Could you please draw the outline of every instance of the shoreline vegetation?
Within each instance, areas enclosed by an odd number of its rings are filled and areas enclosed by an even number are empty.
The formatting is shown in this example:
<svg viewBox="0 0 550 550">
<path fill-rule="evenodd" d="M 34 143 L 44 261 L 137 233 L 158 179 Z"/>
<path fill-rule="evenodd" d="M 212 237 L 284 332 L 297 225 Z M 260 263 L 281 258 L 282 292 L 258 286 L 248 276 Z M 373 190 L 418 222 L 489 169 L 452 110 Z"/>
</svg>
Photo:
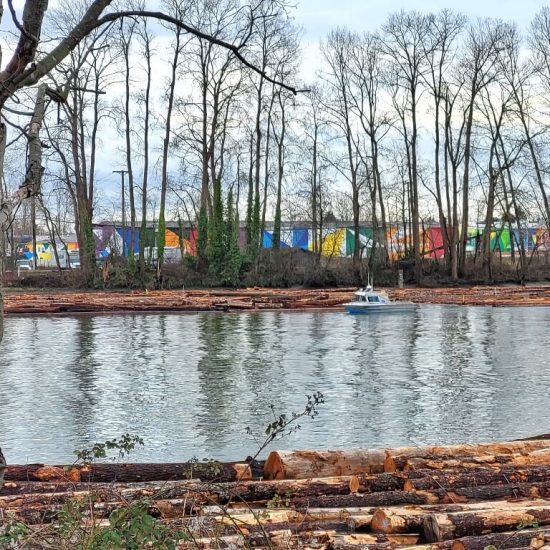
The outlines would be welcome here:
<svg viewBox="0 0 550 550">
<path fill-rule="evenodd" d="M 241 289 L 190 289 L 154 291 L 78 291 L 63 289 L 7 289 L 4 298 L 4 310 L 7 315 L 44 314 L 159 312 L 244 311 L 277 311 L 340 310 L 340 306 L 351 299 L 357 287 L 312 289 L 294 288 L 265 288 L 256 287 Z M 475 286 L 427 288 L 386 288 L 382 290 L 393 300 L 429 304 L 500 306 L 550 306 L 550 285 L 533 284 L 529 285 Z"/>
</svg>

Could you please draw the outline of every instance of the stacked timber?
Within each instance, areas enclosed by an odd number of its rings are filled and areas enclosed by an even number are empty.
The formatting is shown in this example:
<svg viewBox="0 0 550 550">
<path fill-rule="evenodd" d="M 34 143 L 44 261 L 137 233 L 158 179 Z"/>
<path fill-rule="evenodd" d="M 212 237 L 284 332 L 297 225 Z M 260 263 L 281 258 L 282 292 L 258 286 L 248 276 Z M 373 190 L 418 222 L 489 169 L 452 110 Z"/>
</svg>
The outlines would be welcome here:
<svg viewBox="0 0 550 550">
<path fill-rule="evenodd" d="M 313 290 L 309 289 L 275 289 L 255 288 L 232 290 L 151 291 L 109 292 L 54 292 L 8 293 L 5 297 L 5 310 L 7 314 L 59 314 L 84 313 L 129 312 L 198 311 L 224 311 L 302 309 L 335 308 L 350 300 L 354 289 Z"/>
<path fill-rule="evenodd" d="M 46 292 L 8 293 L 5 297 L 5 310 L 7 314 L 48 314 L 126 312 L 196 311 L 294 310 L 339 308 L 342 304 L 351 300 L 355 289 L 351 288 L 333 289 L 284 289 L 250 288 L 227 290 L 192 290 L 109 292 Z M 422 303 L 504 306 L 550 306 L 550 286 L 542 286 L 494 287 L 485 286 L 429 289 L 423 288 L 388 289 L 387 293 L 392 300 Z"/>
<path fill-rule="evenodd" d="M 466 305 L 507 306 L 550 306 L 550 285 L 530 285 L 528 286 L 473 286 L 429 289 L 423 288 L 393 289 L 387 292 L 393 300 L 406 300 L 419 303 Z"/>
<path fill-rule="evenodd" d="M 271 548 L 349 549 L 354 548 L 421 550 L 452 549 L 483 550 L 487 548 L 550 548 L 550 439 L 531 440 L 500 443 L 339 451 L 277 451 L 270 454 L 265 462 L 183 464 L 98 464 L 72 467 L 35 465 L 8 466 L 0 496 L 0 521 L 7 525 L 11 522 L 24 522 L 32 534 L 39 532 L 41 537 L 52 531 L 74 502 L 85 503 L 86 515 L 79 519 L 88 527 L 92 521 L 96 530 L 106 527 L 112 514 L 138 503 L 146 503 L 147 512 L 157 523 L 186 535 L 178 544 L 182 548 L 233 548 L 248 547 Z"/>
</svg>

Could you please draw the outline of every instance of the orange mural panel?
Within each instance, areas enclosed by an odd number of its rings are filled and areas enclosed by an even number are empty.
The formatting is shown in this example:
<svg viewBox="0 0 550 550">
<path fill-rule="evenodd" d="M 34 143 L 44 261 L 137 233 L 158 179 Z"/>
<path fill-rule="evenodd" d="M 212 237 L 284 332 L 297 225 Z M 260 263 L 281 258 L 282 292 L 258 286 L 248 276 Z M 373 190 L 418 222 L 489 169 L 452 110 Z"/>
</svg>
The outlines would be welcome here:
<svg viewBox="0 0 550 550">
<path fill-rule="evenodd" d="M 167 229 L 165 232 L 165 246 L 167 247 L 171 247 L 175 248 L 180 246 L 179 238 L 178 234 L 171 230 Z"/>
</svg>

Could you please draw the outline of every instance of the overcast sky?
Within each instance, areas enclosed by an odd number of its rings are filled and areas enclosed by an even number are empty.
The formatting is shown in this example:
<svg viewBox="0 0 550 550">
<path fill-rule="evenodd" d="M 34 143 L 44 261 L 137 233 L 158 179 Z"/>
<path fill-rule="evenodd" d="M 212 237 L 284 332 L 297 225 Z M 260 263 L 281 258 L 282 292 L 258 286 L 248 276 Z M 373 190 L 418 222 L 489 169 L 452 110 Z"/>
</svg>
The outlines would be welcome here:
<svg viewBox="0 0 550 550">
<path fill-rule="evenodd" d="M 536 12 L 547 3 L 537 0 L 463 0 L 457 1 L 445 0 L 297 0 L 297 21 L 304 27 L 306 41 L 316 41 L 327 33 L 332 28 L 339 25 L 346 26 L 354 30 L 375 30 L 383 23 L 388 14 L 402 9 L 409 10 L 417 10 L 422 12 L 437 11 L 446 8 L 461 12 L 470 17 L 493 17 L 516 21 L 521 28 L 525 29 Z"/>
<path fill-rule="evenodd" d="M 483 17 L 494 17 L 517 22 L 521 31 L 527 31 L 530 22 L 534 16 L 546 3 L 538 0 L 363 0 L 293 0 L 296 4 L 295 20 L 303 29 L 301 77 L 309 83 L 314 81 L 316 72 L 320 64 L 318 48 L 319 41 L 337 26 L 344 26 L 356 31 L 373 31 L 379 29 L 389 14 L 401 10 L 416 10 L 424 13 L 437 11 L 447 8 L 459 11 L 470 18 Z M 110 158 L 104 163 L 106 167 L 105 171 L 99 169 L 98 179 L 104 183 L 107 192 L 118 185 L 116 176 L 111 173 L 111 167 L 120 164 L 119 154 L 110 150 Z M 13 27 L 9 14 L 6 9 L 2 26 L 4 29 Z M 162 0 L 148 0 L 147 5 L 152 8 L 159 8 Z M 14 4 L 20 15 L 25 0 L 14 0 Z M 50 9 L 58 5 L 57 0 L 49 0 Z M 113 135 L 114 130 L 107 128 L 106 135 Z"/>
<path fill-rule="evenodd" d="M 470 18 L 485 17 L 493 17 L 516 22 L 521 31 L 526 31 L 534 15 L 545 5 L 550 5 L 550 1 L 546 3 L 539 0 L 385 0 L 296 0 L 297 9 L 295 13 L 296 21 L 303 29 L 301 76 L 306 81 L 311 83 L 321 62 L 318 47 L 319 41 L 337 26 L 344 26 L 355 31 L 374 31 L 380 28 L 390 13 L 402 10 L 416 10 L 424 13 L 435 12 L 446 8 L 459 11 Z"/>
</svg>

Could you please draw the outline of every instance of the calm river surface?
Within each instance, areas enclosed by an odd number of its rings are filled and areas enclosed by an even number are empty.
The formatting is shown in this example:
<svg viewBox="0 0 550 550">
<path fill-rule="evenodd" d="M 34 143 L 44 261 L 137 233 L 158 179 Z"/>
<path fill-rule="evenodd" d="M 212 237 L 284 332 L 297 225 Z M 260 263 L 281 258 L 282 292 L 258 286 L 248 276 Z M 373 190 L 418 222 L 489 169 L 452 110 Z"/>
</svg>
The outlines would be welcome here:
<svg viewBox="0 0 550 550">
<path fill-rule="evenodd" d="M 244 459 L 256 446 L 245 432 L 247 425 L 260 435 L 270 419 L 270 403 L 277 412 L 299 411 L 304 405 L 306 392 L 322 391 L 327 399 L 317 419 L 303 421 L 301 431 L 278 444 L 279 448 L 313 448 L 400 445 L 516 438 L 550 431 L 550 308 L 488 308 L 426 305 L 413 313 L 351 316 L 338 312 L 272 312 L 232 314 L 220 313 L 7 318 L 0 354 L 0 445 L 11 462 L 72 462 L 73 450 L 128 432 L 142 436 L 146 445 L 134 453 L 132 460 L 181 461 L 193 458 Z"/>
</svg>

